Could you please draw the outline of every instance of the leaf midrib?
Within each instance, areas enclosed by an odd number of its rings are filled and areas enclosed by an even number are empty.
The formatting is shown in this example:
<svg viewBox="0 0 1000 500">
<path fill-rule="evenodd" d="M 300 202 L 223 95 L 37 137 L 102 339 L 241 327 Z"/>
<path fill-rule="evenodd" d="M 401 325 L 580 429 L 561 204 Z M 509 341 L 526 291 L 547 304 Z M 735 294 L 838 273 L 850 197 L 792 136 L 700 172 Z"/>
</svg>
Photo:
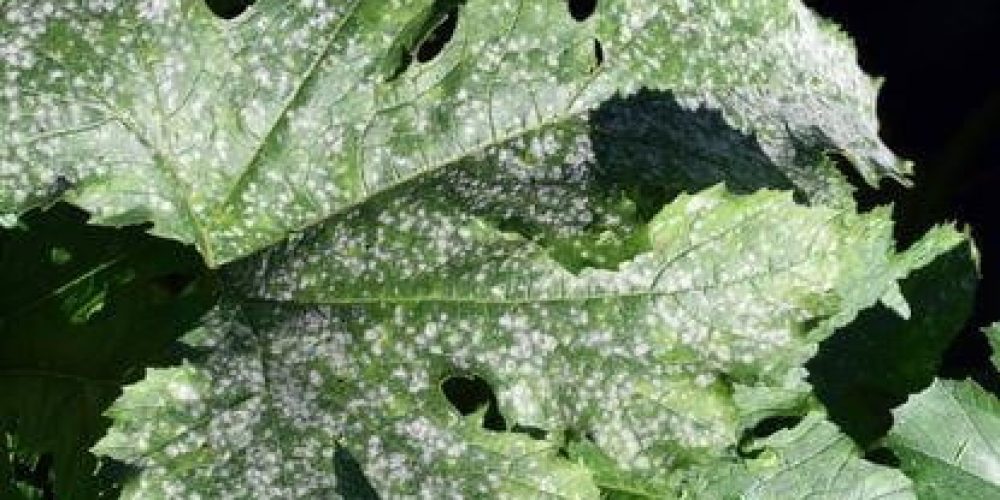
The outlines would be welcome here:
<svg viewBox="0 0 1000 500">
<path fill-rule="evenodd" d="M 651 290 L 616 293 L 612 292 L 571 296 L 526 297 L 490 299 L 486 298 L 451 296 L 421 296 L 350 297 L 299 302 L 283 299 L 263 297 L 249 297 L 242 300 L 249 304 L 295 304 L 341 306 L 365 305 L 436 303 L 474 305 L 509 305 L 513 306 L 543 303 L 575 303 L 591 301 L 602 301 L 668 297 L 711 290 L 723 287 L 741 284 L 758 278 L 791 272 L 806 261 L 797 261 L 788 266 L 779 268 L 770 268 L 763 272 L 751 273 L 735 279 L 670 290 Z"/>
<path fill-rule="evenodd" d="M 323 62 L 329 57 L 331 49 L 347 23 L 352 19 L 363 0 L 355 0 L 348 11 L 337 22 L 330 33 L 323 42 L 323 47 L 312 60 L 309 66 L 301 76 L 295 87 L 282 104 L 268 128 L 261 136 L 252 154 L 241 169 L 239 175 L 227 191 L 223 198 L 223 202 L 216 207 L 216 213 L 222 208 L 235 202 L 235 198 L 243 191 L 250 178 L 257 170 L 260 164 L 259 160 L 265 148 L 278 131 L 280 125 L 292 108 L 297 104 L 309 82 L 314 78 Z"/>
</svg>

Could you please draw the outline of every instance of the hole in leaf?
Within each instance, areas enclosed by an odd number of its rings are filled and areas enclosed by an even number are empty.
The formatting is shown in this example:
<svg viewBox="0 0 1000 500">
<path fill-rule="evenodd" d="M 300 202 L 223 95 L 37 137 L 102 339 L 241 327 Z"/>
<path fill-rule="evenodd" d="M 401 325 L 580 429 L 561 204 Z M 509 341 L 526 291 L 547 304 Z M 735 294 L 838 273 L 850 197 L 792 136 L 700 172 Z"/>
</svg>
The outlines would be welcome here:
<svg viewBox="0 0 1000 500">
<path fill-rule="evenodd" d="M 595 38 L 594 41 L 594 49 L 595 63 L 594 70 L 600 68 L 603 64 L 605 59 L 604 54 L 603 48 L 601 42 Z"/>
<path fill-rule="evenodd" d="M 457 24 L 459 6 L 464 5 L 465 0 L 435 0 L 424 17 L 414 20 L 402 30 L 398 39 L 390 50 L 386 62 L 389 66 L 384 69 L 385 81 L 390 82 L 396 80 L 408 70 L 415 59 L 422 63 L 431 61 L 438 55 L 453 37 Z"/>
<path fill-rule="evenodd" d="M 576 21 L 581 22 L 585 21 L 593 15 L 596 9 L 597 4 L 597 0 L 569 0 L 568 5 L 569 11 L 571 15 Z"/>
<path fill-rule="evenodd" d="M 256 0 L 205 0 L 207 7 L 218 17 L 224 19 L 234 19 L 246 11 L 248 7 L 254 4 Z"/>
<path fill-rule="evenodd" d="M 416 58 L 419 62 L 424 63 L 430 62 L 440 54 L 444 48 L 452 39 L 457 26 L 458 14 L 458 6 L 456 5 L 449 10 L 444 18 L 440 20 L 432 31 L 421 42 L 416 52 Z"/>
<path fill-rule="evenodd" d="M 763 419 L 752 428 L 745 431 L 740 441 L 738 449 L 738 454 L 745 458 L 757 458 L 763 450 L 759 449 L 748 449 L 752 444 L 753 440 L 770 436 L 779 431 L 793 428 L 800 423 L 803 417 L 797 416 L 776 416 Z"/>
<path fill-rule="evenodd" d="M 486 411 L 483 421 L 483 427 L 488 430 L 499 431 L 507 431 L 505 420 L 499 411 L 499 405 L 495 394 L 491 386 L 481 377 L 452 376 L 444 380 L 441 384 L 441 389 L 448 401 L 463 415 L 470 415 L 486 405 Z"/>
<path fill-rule="evenodd" d="M 549 432 L 538 427 L 515 424 L 510 430 L 510 432 L 524 434 L 536 440 L 545 440 Z"/>
</svg>

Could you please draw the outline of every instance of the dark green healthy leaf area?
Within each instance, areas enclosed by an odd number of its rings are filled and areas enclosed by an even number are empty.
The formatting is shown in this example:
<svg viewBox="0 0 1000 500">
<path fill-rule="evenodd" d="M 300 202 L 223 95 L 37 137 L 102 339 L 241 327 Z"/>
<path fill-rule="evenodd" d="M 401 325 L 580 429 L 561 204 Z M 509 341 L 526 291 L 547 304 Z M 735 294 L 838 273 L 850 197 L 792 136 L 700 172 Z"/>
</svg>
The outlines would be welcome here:
<svg viewBox="0 0 1000 500">
<path fill-rule="evenodd" d="M 894 412 L 896 422 L 887 439 L 888 444 L 902 461 L 901 468 L 911 477 L 922 499 L 940 500 L 957 498 L 986 499 L 1000 497 L 1000 404 L 995 395 L 988 392 L 972 381 L 937 380 L 931 387 L 916 395 Z M 995 325 L 985 331 L 995 347 L 1000 336 L 1000 327 Z"/>
</svg>

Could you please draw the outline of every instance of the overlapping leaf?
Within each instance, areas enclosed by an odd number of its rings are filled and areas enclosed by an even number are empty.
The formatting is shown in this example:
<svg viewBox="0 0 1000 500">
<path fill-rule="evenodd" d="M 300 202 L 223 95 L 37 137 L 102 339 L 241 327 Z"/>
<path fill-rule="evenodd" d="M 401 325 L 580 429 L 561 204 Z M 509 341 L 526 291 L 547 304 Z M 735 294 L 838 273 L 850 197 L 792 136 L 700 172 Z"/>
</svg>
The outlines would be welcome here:
<svg viewBox="0 0 1000 500">
<path fill-rule="evenodd" d="M 886 434 L 892 423 L 891 409 L 903 403 L 910 394 L 925 389 L 937 374 L 944 354 L 967 322 L 971 312 L 978 274 L 971 241 L 941 255 L 902 282 L 901 287 L 912 313 L 904 316 L 883 304 L 862 312 L 856 320 L 822 343 L 819 351 L 807 366 L 815 393 L 827 409 L 829 418 L 864 448 Z M 909 253 L 918 254 L 915 247 Z"/>
<path fill-rule="evenodd" d="M 901 467 L 913 480 L 921 499 L 949 499 L 956 498 L 985 499 L 997 497 L 1000 492 L 1000 403 L 995 396 L 972 381 L 937 380 L 929 388 L 913 397 L 894 412 L 896 421 L 887 439 L 888 444 L 901 460 Z M 996 345 L 1000 330 L 995 324 L 986 331 L 992 344 Z"/>
<path fill-rule="evenodd" d="M 573 155 L 574 162 L 616 173 L 635 167 L 634 184 L 672 192 L 725 180 L 735 189 L 793 187 L 812 201 L 849 204 L 849 186 L 829 163 L 820 160 L 827 151 L 842 150 L 870 181 L 884 175 L 900 177 L 901 169 L 876 136 L 873 83 L 855 66 L 851 44 L 835 29 L 818 21 L 798 0 L 769 0 L 704 2 L 644 0 L 599 2 L 596 14 L 585 22 L 574 21 L 562 1 L 472 0 L 457 2 L 422 0 L 262 0 L 240 19 L 228 22 L 214 18 L 201 0 L 0 2 L 0 211 L 9 217 L 61 196 L 95 213 L 96 221 L 113 224 L 153 221 L 155 233 L 195 244 L 213 266 L 244 256 L 301 229 L 429 173 L 481 162 L 506 163 L 531 154 L 552 160 L 554 150 Z M 424 64 L 407 57 L 448 9 L 460 4 L 454 39 L 435 60 Z M 627 98 L 642 88 L 664 93 L 639 108 L 615 102 L 616 92 Z M 719 137 L 717 122 L 725 123 L 741 133 Z"/>
<path fill-rule="evenodd" d="M 86 451 L 102 436 L 109 423 L 101 414 L 120 393 L 122 385 L 139 380 L 146 365 L 176 362 L 179 353 L 167 349 L 213 304 L 212 287 L 196 252 L 177 243 L 149 237 L 141 228 L 116 229 L 87 226 L 85 214 L 62 204 L 45 212 L 34 211 L 24 217 L 22 227 L 0 231 L 0 440 L 0 455 L 13 454 L 13 462 L 0 471 L 0 496 L 28 473 L 8 474 L 18 463 L 39 462 L 34 474 L 41 484 L 53 477 L 51 494 L 70 499 L 109 498 L 113 495 L 93 478 L 96 459 Z"/>
<path fill-rule="evenodd" d="M 753 459 L 726 465 L 714 465 L 701 471 L 688 485 L 691 498 L 717 499 L 721 498 L 764 499 L 809 499 L 851 500 L 858 499 L 913 500 L 917 498 L 910 482 L 900 471 L 861 460 L 859 451 L 849 438 L 839 432 L 836 427 L 817 414 L 810 414 L 794 428 L 781 431 L 753 445 Z"/>
<path fill-rule="evenodd" d="M 897 279 L 963 240 L 952 230 L 936 230 L 911 253 L 894 254 L 888 210 L 859 215 L 849 210 L 800 207 L 789 194 L 765 191 L 749 196 L 732 195 L 720 188 L 677 198 L 644 228 L 639 253 L 610 270 L 587 268 L 573 274 L 533 240 L 497 228 L 475 212 L 508 193 L 481 188 L 479 200 L 431 196 L 435 186 L 425 185 L 396 197 L 378 200 L 227 271 L 230 297 L 190 341 L 213 349 L 206 362 L 151 373 L 146 381 L 128 389 L 110 412 L 117 422 L 97 451 L 145 467 L 130 491 L 136 497 L 185 494 L 284 497 L 330 494 L 336 490 L 335 452 L 341 445 L 355 457 L 377 491 L 391 498 L 419 493 L 441 498 L 450 494 L 592 497 L 601 485 L 581 463 L 559 458 L 571 436 L 588 436 L 622 476 L 666 492 L 674 486 L 673 471 L 728 458 L 745 427 L 784 409 L 789 397 L 808 398 L 802 367 L 822 338 L 880 299 L 899 305 Z M 508 427 L 541 429 L 547 436 L 534 442 L 525 434 L 486 430 L 454 410 L 438 386 L 451 375 L 480 375 L 493 386 Z"/>
</svg>

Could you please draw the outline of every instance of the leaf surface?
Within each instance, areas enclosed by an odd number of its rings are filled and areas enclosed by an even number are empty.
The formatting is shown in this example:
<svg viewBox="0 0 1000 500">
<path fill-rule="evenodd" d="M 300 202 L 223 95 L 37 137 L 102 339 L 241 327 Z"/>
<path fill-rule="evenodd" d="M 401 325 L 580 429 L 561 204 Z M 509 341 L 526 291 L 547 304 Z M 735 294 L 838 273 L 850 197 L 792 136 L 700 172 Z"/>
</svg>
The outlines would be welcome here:
<svg viewBox="0 0 1000 500">
<path fill-rule="evenodd" d="M 986 499 L 1000 496 L 1000 455 L 997 445 L 1000 440 L 1000 404 L 995 397 L 971 381 L 936 380 L 928 389 L 914 396 L 894 412 L 896 422 L 887 439 L 888 446 L 900 457 L 901 467 L 914 482 L 921 499 L 950 499 L 955 498 Z"/>
<path fill-rule="evenodd" d="M 743 431 L 763 418 L 786 411 L 785 401 L 809 397 L 802 366 L 822 339 L 883 297 L 899 297 L 896 281 L 933 255 L 954 247 L 962 240 L 952 231 L 933 231 L 914 253 L 894 253 L 888 210 L 858 215 L 851 210 L 799 206 L 786 193 L 766 191 L 736 196 L 719 187 L 677 198 L 639 230 L 642 250 L 612 268 L 567 269 L 542 244 L 500 229 L 474 213 L 508 193 L 479 189 L 481 199 L 429 196 L 434 186 L 427 186 L 366 206 L 256 257 L 225 268 L 228 299 L 188 341 L 213 350 L 206 361 L 149 373 L 147 380 L 129 388 L 109 413 L 117 422 L 95 451 L 144 467 L 130 491 L 139 498 L 188 493 L 257 497 L 331 494 L 337 488 L 333 457 L 340 446 L 350 452 L 380 495 L 555 496 L 593 499 L 600 486 L 587 466 L 565 458 L 567 446 L 586 437 L 612 461 L 617 474 L 661 492 L 672 491 L 677 470 L 729 458 Z M 480 376 L 493 388 L 506 426 L 493 431 L 455 410 L 439 386 L 453 376 Z M 524 434 L 526 428 L 541 430 L 541 437 Z"/>
<path fill-rule="evenodd" d="M 1000 449 L 997 445 L 1000 440 L 1000 403 L 995 396 L 970 380 L 958 381 L 938 379 L 924 391 L 911 397 L 906 403 L 894 411 L 895 423 L 887 439 L 888 446 L 902 459 L 901 468 L 913 479 L 921 498 L 934 499 L 957 498 L 991 498 L 1000 495 Z M 984 331 L 995 351 L 1000 342 L 1000 325 L 994 324 Z M 996 366 L 998 360 L 995 354 L 992 359 Z"/>
<path fill-rule="evenodd" d="M 616 173 L 640 165 L 629 177 L 637 187 L 655 183 L 669 194 L 726 180 L 733 189 L 794 188 L 809 200 L 836 205 L 850 204 L 850 185 L 823 156 L 830 151 L 842 151 L 871 183 L 885 175 L 902 178 L 906 169 L 879 141 L 874 110 L 876 87 L 856 66 L 850 42 L 832 26 L 818 20 L 797 0 L 768 0 L 711 2 L 640 0 L 600 2 L 597 13 L 585 22 L 574 21 L 563 1 L 500 1 L 262 0 L 234 22 L 215 18 L 201 0 L 69 0 L 42 4 L 0 3 L 0 82 L 0 213 L 14 215 L 61 197 L 79 205 L 107 225 L 154 221 L 154 233 L 195 244 L 213 267 L 251 253 L 304 228 L 436 172 L 519 161 L 548 168 L 564 164 Z M 422 63 L 411 56 L 452 7 L 458 9 L 454 37 L 434 60 Z M 642 89 L 653 93 L 655 104 L 621 105 Z M 690 114 L 700 115 L 700 126 L 690 127 Z M 670 197 L 663 195 L 650 214 Z"/>
<path fill-rule="evenodd" d="M 708 499 L 737 498 L 749 500 L 803 498 L 837 500 L 868 499 L 913 500 L 917 498 L 909 479 L 899 471 L 863 460 L 857 447 L 820 414 L 812 413 L 793 428 L 782 430 L 767 438 L 754 443 L 750 451 L 755 458 L 727 466 L 716 465 L 701 471 L 689 487 L 695 491 L 691 497 Z"/>
</svg>

